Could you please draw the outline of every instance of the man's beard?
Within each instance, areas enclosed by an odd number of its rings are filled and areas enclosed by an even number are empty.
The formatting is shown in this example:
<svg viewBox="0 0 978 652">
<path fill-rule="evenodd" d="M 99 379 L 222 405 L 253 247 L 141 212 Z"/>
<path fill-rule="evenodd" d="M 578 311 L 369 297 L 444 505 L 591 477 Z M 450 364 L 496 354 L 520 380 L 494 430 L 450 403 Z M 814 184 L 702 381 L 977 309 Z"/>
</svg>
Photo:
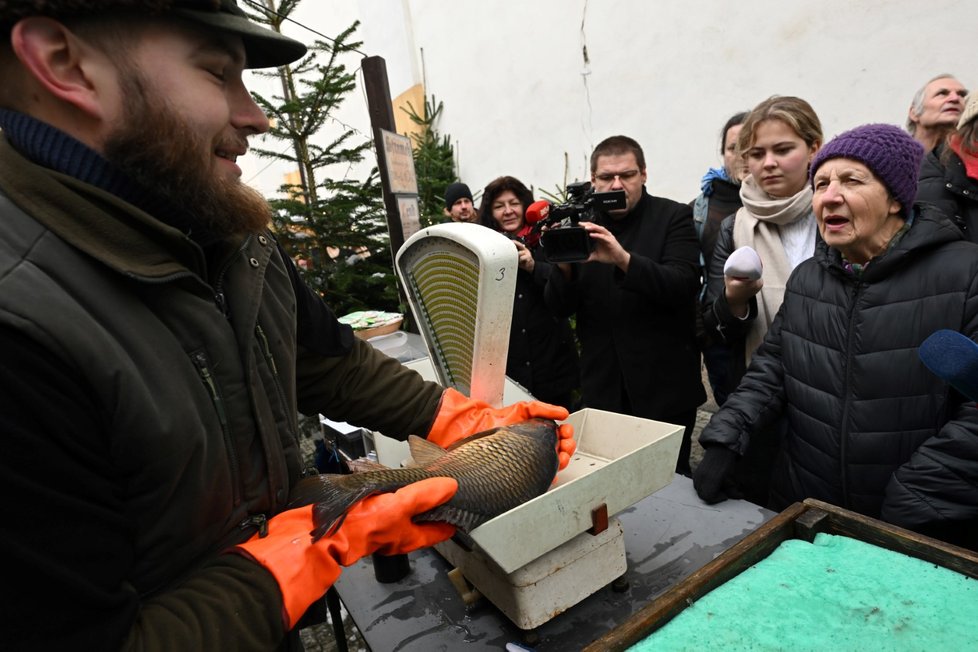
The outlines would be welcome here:
<svg viewBox="0 0 978 652">
<path fill-rule="evenodd" d="M 104 149 L 106 159 L 121 170 L 141 187 L 159 196 L 190 216 L 202 229 L 219 238 L 260 231 L 269 225 L 271 213 L 268 203 L 257 191 L 235 179 L 230 179 L 216 173 L 213 157 L 219 143 L 205 143 L 170 106 L 166 99 L 150 94 L 148 85 L 136 70 L 122 68 L 120 72 L 121 91 L 124 95 L 124 114 L 121 123 L 107 138 Z M 241 145 L 240 140 L 234 140 L 234 145 Z"/>
</svg>

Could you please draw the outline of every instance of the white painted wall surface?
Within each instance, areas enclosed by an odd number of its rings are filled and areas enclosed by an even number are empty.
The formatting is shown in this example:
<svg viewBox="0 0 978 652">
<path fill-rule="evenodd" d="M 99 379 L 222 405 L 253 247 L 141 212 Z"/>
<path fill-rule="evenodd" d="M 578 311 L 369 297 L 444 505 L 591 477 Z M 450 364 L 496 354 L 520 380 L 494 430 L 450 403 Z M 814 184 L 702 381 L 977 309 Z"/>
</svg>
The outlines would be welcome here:
<svg viewBox="0 0 978 652">
<path fill-rule="evenodd" d="M 339 0 L 305 0 L 293 16 L 296 22 L 307 26 L 329 38 L 324 38 L 296 24 L 287 21 L 282 31 L 289 36 L 305 43 L 311 43 L 317 40 L 327 41 L 346 29 L 361 17 L 356 3 Z M 357 74 L 359 90 L 350 95 L 333 117 L 333 122 L 321 136 L 322 142 L 330 142 L 337 137 L 349 126 L 358 132 L 357 142 L 370 137 L 371 131 L 365 96 L 362 92 L 362 75 Z M 275 195 L 285 176 L 296 169 L 282 162 L 259 158 L 251 153 L 239 160 L 243 180 L 257 188 L 267 196 Z M 245 82 L 250 89 L 268 98 L 282 93 L 281 84 L 277 79 L 266 79 L 246 72 Z M 367 166 L 335 167 L 327 170 L 331 178 L 364 178 L 376 161 L 372 158 Z M 281 152 L 289 149 L 291 144 L 266 138 L 252 138 L 252 145 Z M 352 71 L 358 71 L 362 55 L 353 53 L 343 58 L 343 63 Z M 362 26 L 354 36 L 354 40 L 363 40 Z M 364 46 L 363 52 L 374 55 Z M 398 59 L 405 59 L 405 55 L 398 55 Z"/>
<path fill-rule="evenodd" d="M 858 124 L 877 121 L 903 124 L 912 93 L 935 73 L 952 72 L 966 85 L 978 88 L 978 2 L 971 0 L 823 0 L 818 2 L 773 0 L 535 0 L 529 3 L 500 0 L 361 0 L 356 6 L 331 0 L 311 0 L 302 7 L 302 20 L 330 36 L 360 17 L 364 52 L 386 58 L 392 97 L 420 81 L 422 48 L 426 91 L 446 104 L 439 128 L 456 143 L 460 177 L 476 190 L 500 174 L 511 174 L 538 188 L 552 190 L 564 181 L 564 154 L 569 155 L 569 180 L 588 178 L 587 158 L 594 144 L 618 132 L 635 137 L 645 148 L 651 193 L 687 202 L 698 193 L 699 180 L 708 167 L 719 165 L 719 129 L 732 112 L 748 109 L 771 94 L 799 95 L 811 103 L 819 115 L 827 138 Z M 348 101 L 346 121 L 370 128 L 362 95 Z M 268 182 L 264 172 L 255 181 L 264 189 Z"/>
</svg>

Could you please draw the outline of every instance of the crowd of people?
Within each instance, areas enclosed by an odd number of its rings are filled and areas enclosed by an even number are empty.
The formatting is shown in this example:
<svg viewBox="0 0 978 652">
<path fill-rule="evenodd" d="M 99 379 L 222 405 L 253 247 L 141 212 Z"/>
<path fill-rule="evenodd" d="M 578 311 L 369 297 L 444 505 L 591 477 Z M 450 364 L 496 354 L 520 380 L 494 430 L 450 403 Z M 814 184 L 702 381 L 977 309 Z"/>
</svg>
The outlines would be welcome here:
<svg viewBox="0 0 978 652">
<path fill-rule="evenodd" d="M 606 211 L 583 223 L 595 247 L 584 262 L 547 264 L 546 248 L 522 216 L 533 198 L 524 183 L 503 176 L 487 185 L 479 212 L 483 224 L 509 234 L 518 250 L 521 273 L 532 272 L 534 293 L 518 291 L 517 302 L 534 302 L 538 325 L 515 313 L 507 372 L 535 394 L 539 378 L 552 378 L 542 357 L 530 364 L 512 353 L 525 350 L 526 332 L 541 324 L 566 351 L 566 319 L 573 319 L 580 355 L 579 400 L 562 406 L 596 408 L 683 425 L 685 434 L 675 470 L 693 477 L 697 493 L 708 503 L 736 496 L 776 510 L 811 496 L 978 550 L 978 413 L 972 403 L 926 369 L 916 352 L 928 335 L 943 328 L 978 337 L 978 223 L 978 93 L 970 95 L 955 77 L 942 73 L 927 82 L 912 98 L 905 129 L 881 123 L 854 128 L 826 143 L 818 114 L 800 97 L 774 96 L 730 117 L 720 132 L 721 167 L 708 169 L 699 194 L 689 205 L 650 195 L 642 146 L 627 136 L 612 136 L 597 145 L 590 160 L 594 191 L 622 190 L 626 196 L 625 208 Z M 697 407 L 705 401 L 700 372 L 701 360 L 719 409 L 699 438 L 705 453 L 694 475 L 688 458 Z M 735 253 L 748 249 L 759 262 L 756 276 L 730 271 Z"/>
<path fill-rule="evenodd" d="M 922 366 L 916 350 L 930 333 L 943 329 L 978 336 L 978 253 L 974 203 L 978 168 L 978 99 L 947 74 L 930 80 L 912 101 L 907 130 L 865 124 L 824 143 L 818 117 L 801 98 L 773 97 L 723 126 L 723 166 L 706 175 L 702 196 L 688 204 L 651 195 L 643 147 L 627 135 L 607 137 L 591 153 L 590 181 L 597 192 L 619 192 L 622 204 L 581 223 L 592 246 L 585 260 L 551 262 L 525 215 L 533 196 L 521 181 L 505 175 L 487 184 L 477 211 L 468 185 L 453 183 L 446 192 L 445 215 L 506 233 L 517 248 L 519 269 L 507 372 L 540 399 L 497 408 L 432 383 L 356 338 L 305 283 L 270 231 L 268 202 L 241 183 L 236 160 L 270 124 L 242 82 L 244 69 L 281 66 L 304 56 L 305 45 L 253 22 L 233 1 L 50 0 L 1 4 L 0 93 L 0 418 L 4 535 L 0 540 L 8 601 L 1 617 L 5 642 L 17 649 L 296 649 L 300 619 L 351 563 L 371 553 L 398 554 L 446 540 L 455 528 L 412 518 L 453 498 L 455 480 L 434 478 L 358 502 L 342 526 L 313 542 L 313 508 L 289 500 L 306 467 L 299 451 L 297 413 L 322 414 L 404 439 L 413 433 L 445 447 L 482 430 L 535 417 L 562 420 L 580 405 L 681 424 L 685 431 L 676 471 L 692 475 L 697 494 L 708 503 L 743 495 L 774 508 L 811 496 L 974 548 L 978 538 L 978 408 Z M 723 404 L 702 435 L 704 458 L 694 471 L 688 461 L 695 414 L 707 395 L 701 381 L 701 351 L 713 351 L 711 378 Z M 745 246 L 760 260 L 757 278 L 728 266 Z M 556 452 L 562 469 L 575 451 L 572 427 L 562 425 Z"/>
</svg>

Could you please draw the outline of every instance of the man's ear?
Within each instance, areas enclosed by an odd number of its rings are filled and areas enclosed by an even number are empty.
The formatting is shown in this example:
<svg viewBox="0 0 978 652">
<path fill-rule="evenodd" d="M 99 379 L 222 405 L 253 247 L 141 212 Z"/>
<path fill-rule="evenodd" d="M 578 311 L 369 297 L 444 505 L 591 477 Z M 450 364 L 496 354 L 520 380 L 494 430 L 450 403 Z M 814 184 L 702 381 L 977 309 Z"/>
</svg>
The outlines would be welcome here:
<svg viewBox="0 0 978 652">
<path fill-rule="evenodd" d="M 11 43 L 15 54 L 37 84 L 55 98 L 74 107 L 95 119 L 105 118 L 103 103 L 105 98 L 100 94 L 98 81 L 102 76 L 101 71 L 108 62 L 106 57 L 80 39 L 63 24 L 51 18 L 37 16 L 23 19 L 14 25 L 11 34 Z"/>
<path fill-rule="evenodd" d="M 908 110 L 908 118 L 910 122 L 915 123 L 919 122 L 920 117 L 915 111 L 912 103 Z"/>
</svg>

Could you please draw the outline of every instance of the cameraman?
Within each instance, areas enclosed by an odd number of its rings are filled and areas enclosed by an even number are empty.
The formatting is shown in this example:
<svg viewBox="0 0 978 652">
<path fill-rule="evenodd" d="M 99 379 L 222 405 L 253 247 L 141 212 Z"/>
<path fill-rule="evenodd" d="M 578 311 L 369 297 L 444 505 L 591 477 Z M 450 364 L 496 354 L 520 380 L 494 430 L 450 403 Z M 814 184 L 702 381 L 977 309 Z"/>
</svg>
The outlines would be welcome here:
<svg viewBox="0 0 978 652">
<path fill-rule="evenodd" d="M 582 346 L 582 397 L 584 406 L 682 425 L 685 429 L 676 471 L 689 476 L 689 454 L 697 407 L 705 401 L 695 337 L 695 314 L 699 280 L 699 246 L 690 208 L 684 204 L 649 195 L 645 189 L 647 174 L 642 146 L 627 136 L 613 136 L 601 142 L 591 155 L 591 181 L 597 193 L 623 189 L 626 196 L 625 208 L 598 213 L 594 222 L 581 222 L 595 246 L 585 263 L 560 263 L 550 276 L 544 293 L 549 307 L 563 317 L 577 313 L 577 334 Z"/>
<path fill-rule="evenodd" d="M 533 201 L 532 192 L 521 182 L 512 176 L 502 176 L 489 183 L 484 190 L 479 210 L 481 223 L 512 238 L 518 251 L 518 269 L 506 369 L 506 374 L 529 391 L 537 399 L 573 410 L 580 384 L 577 352 L 572 332 L 566 318 L 558 318 L 546 308 L 543 291 L 552 266 L 536 253 L 540 236 L 525 222 L 525 211 Z"/>
</svg>

